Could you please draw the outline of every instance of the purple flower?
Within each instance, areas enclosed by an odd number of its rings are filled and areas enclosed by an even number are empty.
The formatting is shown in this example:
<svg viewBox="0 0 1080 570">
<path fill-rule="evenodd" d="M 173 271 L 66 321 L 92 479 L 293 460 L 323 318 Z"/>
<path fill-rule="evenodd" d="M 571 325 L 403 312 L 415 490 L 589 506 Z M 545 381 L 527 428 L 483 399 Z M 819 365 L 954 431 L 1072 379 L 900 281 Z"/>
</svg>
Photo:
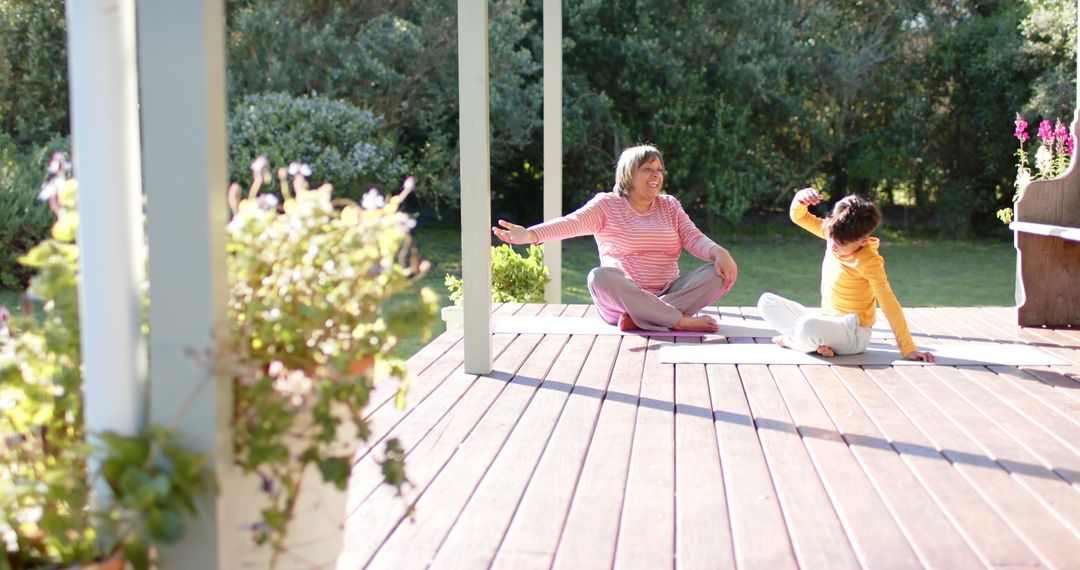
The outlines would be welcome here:
<svg viewBox="0 0 1080 570">
<path fill-rule="evenodd" d="M 1040 122 L 1037 136 L 1046 144 L 1049 144 L 1053 142 L 1054 135 L 1052 126 L 1049 120 L 1045 119 Z"/>
<path fill-rule="evenodd" d="M 1019 113 L 1016 114 L 1015 127 L 1014 136 L 1022 143 L 1026 142 L 1029 138 L 1029 135 L 1026 131 L 1028 124 Z"/>
</svg>

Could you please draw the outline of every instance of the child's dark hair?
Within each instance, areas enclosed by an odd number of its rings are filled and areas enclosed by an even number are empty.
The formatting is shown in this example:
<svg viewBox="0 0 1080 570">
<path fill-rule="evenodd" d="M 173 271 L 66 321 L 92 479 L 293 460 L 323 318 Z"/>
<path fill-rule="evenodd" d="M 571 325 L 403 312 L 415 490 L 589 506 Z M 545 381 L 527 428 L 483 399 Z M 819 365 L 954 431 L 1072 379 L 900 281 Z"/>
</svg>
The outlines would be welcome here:
<svg viewBox="0 0 1080 570">
<path fill-rule="evenodd" d="M 848 195 L 836 203 L 832 213 L 824 222 L 823 229 L 825 234 L 836 242 L 842 244 L 852 243 L 868 236 L 878 227 L 882 218 L 880 212 L 874 203 L 858 195 Z"/>
</svg>

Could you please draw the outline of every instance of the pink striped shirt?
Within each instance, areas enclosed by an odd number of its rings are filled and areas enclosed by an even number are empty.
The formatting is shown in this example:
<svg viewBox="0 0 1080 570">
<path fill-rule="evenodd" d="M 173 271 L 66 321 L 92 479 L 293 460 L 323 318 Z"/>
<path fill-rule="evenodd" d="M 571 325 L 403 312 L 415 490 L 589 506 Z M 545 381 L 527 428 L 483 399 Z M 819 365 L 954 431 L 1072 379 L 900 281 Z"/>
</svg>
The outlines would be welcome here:
<svg viewBox="0 0 1080 570">
<path fill-rule="evenodd" d="M 699 259 L 710 260 L 709 252 L 718 245 L 701 232 L 689 218 L 676 198 L 665 194 L 659 195 L 648 213 L 643 214 L 634 210 L 627 199 L 613 192 L 599 193 L 576 211 L 565 216 L 530 227 L 542 242 L 553 241 L 586 235 L 595 235 L 602 267 L 617 267 L 632 281 L 644 290 L 659 295 L 679 276 L 678 260 L 684 248 Z"/>
</svg>

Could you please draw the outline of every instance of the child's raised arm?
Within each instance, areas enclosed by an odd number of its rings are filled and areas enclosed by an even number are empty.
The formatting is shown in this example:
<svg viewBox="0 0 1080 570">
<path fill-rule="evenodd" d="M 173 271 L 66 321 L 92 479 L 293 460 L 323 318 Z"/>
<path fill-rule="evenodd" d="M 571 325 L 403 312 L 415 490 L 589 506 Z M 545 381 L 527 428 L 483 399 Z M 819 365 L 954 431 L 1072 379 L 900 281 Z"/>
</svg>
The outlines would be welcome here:
<svg viewBox="0 0 1080 570">
<path fill-rule="evenodd" d="M 795 224 L 812 233 L 822 239 L 826 239 L 822 228 L 823 220 L 809 212 L 808 206 L 820 203 L 824 198 L 818 191 L 812 188 L 805 188 L 796 193 L 790 205 L 789 214 L 790 218 Z"/>
</svg>

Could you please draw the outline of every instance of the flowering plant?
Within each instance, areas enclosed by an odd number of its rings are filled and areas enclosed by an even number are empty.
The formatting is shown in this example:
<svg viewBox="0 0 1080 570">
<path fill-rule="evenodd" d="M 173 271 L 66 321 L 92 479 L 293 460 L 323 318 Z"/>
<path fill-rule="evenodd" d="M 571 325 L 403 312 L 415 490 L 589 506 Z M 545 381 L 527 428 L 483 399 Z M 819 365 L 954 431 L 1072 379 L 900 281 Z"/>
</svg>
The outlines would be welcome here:
<svg viewBox="0 0 1080 570">
<path fill-rule="evenodd" d="M 229 202 L 234 215 L 228 225 L 229 320 L 232 331 L 222 353 L 232 359 L 230 374 L 234 383 L 234 450 L 237 463 L 245 472 L 257 474 L 269 504 L 262 512 L 262 521 L 253 527 L 256 543 L 269 543 L 276 553 L 285 548 L 284 541 L 308 467 L 317 467 L 324 481 L 345 489 L 354 452 L 370 431 L 363 413 L 376 380 L 398 380 L 398 404 L 402 406 L 407 372 L 403 362 L 392 354 L 398 339 L 420 332 L 426 333 L 438 310 L 438 297 L 426 287 L 414 295 L 404 295 L 428 269 L 428 262 L 419 260 L 409 238 L 416 220 L 399 209 L 415 183 L 407 178 L 402 192 L 388 198 L 370 189 L 359 203 L 333 198 L 331 185 L 308 188 L 309 167 L 298 162 L 277 171 L 281 196 L 259 192 L 271 179 L 268 161 L 261 156 L 252 165 L 254 180 L 244 199 L 239 186 L 231 186 Z M 389 440 L 383 469 L 388 482 L 399 487 L 405 482 L 402 448 L 396 440 Z"/>
<path fill-rule="evenodd" d="M 308 467 L 316 468 L 324 481 L 345 488 L 354 450 L 370 431 L 363 412 L 376 381 L 398 380 L 398 404 L 402 406 L 407 368 L 392 354 L 398 339 L 428 329 L 438 309 L 437 296 L 428 289 L 402 296 L 427 269 L 410 244 L 410 231 L 416 222 L 399 208 L 414 185 L 410 178 L 400 194 L 388 198 L 371 189 L 360 203 L 332 199 L 330 185 L 308 189 L 309 167 L 298 163 L 278 172 L 283 200 L 259 189 L 269 181 L 269 163 L 262 157 L 252 164 L 256 180 L 243 200 L 239 186 L 230 187 L 229 202 L 234 214 L 227 228 L 228 332 L 218 351 L 221 365 L 233 383 L 233 447 L 240 469 L 256 475 L 267 506 L 252 529 L 256 543 L 270 543 L 276 554 L 281 550 Z M 194 511 L 197 498 L 213 489 L 206 457 L 186 452 L 167 429 L 151 426 L 133 438 L 101 433 L 101 444 L 87 444 L 82 415 L 78 304 L 77 183 L 65 177 L 66 161 L 57 158 L 54 176 L 40 194 L 58 216 L 49 238 L 20 259 L 37 270 L 30 291 L 44 301 L 44 319 L 39 323 L 31 313 L 19 320 L 0 307 L 0 541 L 5 547 L 0 569 L 87 562 L 120 552 L 137 570 L 151 565 L 153 545 L 175 541 L 183 534 L 182 515 Z M 385 480 L 399 488 L 405 483 L 404 450 L 396 440 L 388 440 L 383 465 Z M 91 509 L 89 499 L 93 477 L 102 477 L 113 490 L 113 501 L 103 509 Z M 87 459 L 94 448 L 102 451 L 102 473 L 89 473 Z"/>
<path fill-rule="evenodd" d="M 137 570 L 152 567 L 154 546 L 177 541 L 184 533 L 184 517 L 197 512 L 200 498 L 214 490 L 213 478 L 207 467 L 209 458 L 182 447 L 174 430 L 159 426 L 147 426 L 134 435 L 87 433 L 84 423 L 77 294 L 79 249 L 75 241 L 78 219 L 76 207 L 77 183 L 65 175 L 69 166 L 63 156 L 55 154 L 49 168 L 52 176 L 38 197 L 48 202 L 56 218 L 50 236 L 18 259 L 21 263 L 36 270 L 28 291 L 43 302 L 43 319 L 36 318 L 28 300 L 21 318 L 0 307 L 0 545 L 0 568 L 50 567 L 122 559 Z M 92 455 L 99 457 L 99 469 L 91 469 L 87 459 Z M 91 502 L 91 488 L 109 489 Z"/>
<path fill-rule="evenodd" d="M 1024 190 L 1031 181 L 1050 179 L 1061 176 L 1067 170 L 1075 149 L 1075 138 L 1066 128 L 1059 118 L 1054 126 L 1046 118 L 1040 122 L 1037 133 L 1039 144 L 1034 156 L 1034 173 L 1032 172 L 1024 146 L 1031 137 L 1027 131 L 1028 123 L 1017 112 L 1013 136 L 1019 140 L 1019 147 L 1016 153 L 1017 159 L 1017 172 L 1014 184 L 1013 203 L 1020 199 Z M 1003 223 L 1012 223 L 1014 210 L 1010 207 L 998 211 L 997 216 Z"/>
</svg>

